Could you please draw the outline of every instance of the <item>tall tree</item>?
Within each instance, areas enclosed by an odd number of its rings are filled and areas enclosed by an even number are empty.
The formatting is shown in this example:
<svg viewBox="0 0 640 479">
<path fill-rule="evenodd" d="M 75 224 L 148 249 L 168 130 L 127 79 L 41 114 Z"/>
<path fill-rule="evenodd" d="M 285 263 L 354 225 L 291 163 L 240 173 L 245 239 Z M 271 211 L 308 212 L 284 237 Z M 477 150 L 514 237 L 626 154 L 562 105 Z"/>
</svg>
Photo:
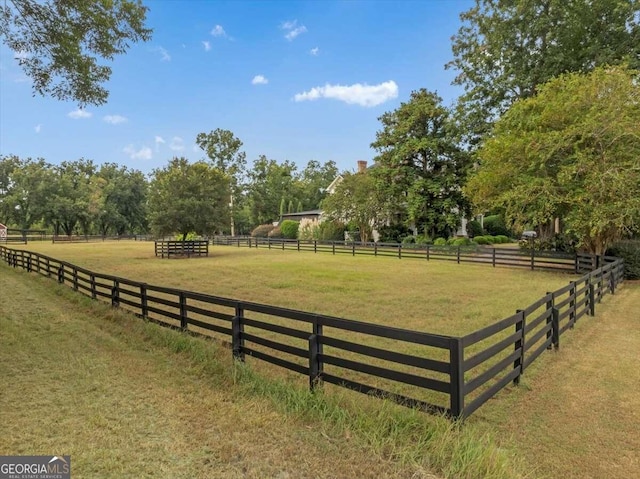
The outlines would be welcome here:
<svg viewBox="0 0 640 479">
<path fill-rule="evenodd" d="M 453 39 L 452 47 L 454 58 L 446 67 L 459 71 L 453 83 L 464 86 L 465 92 L 459 100 L 459 111 L 474 142 L 488 130 L 493 122 L 516 100 L 534 95 L 539 85 L 565 72 L 588 72 L 598 65 L 630 63 L 632 67 L 640 67 L 640 0 L 476 0 L 476 6 L 461 14 L 463 24 Z"/>
<path fill-rule="evenodd" d="M 49 95 L 60 100 L 74 100 L 81 106 L 89 104 L 100 105 L 107 102 L 108 92 L 102 84 L 109 79 L 112 71 L 109 66 L 97 63 L 99 59 L 113 60 L 115 56 L 125 53 L 132 42 L 150 40 L 152 30 L 145 27 L 147 8 L 138 0 L 109 0 L 87 1 L 52 0 L 41 1 L 29 0 L 10 0 L 0 5 L 0 36 L 5 44 L 19 56 L 19 62 L 26 75 L 32 79 L 34 92 L 43 95 Z"/>
<path fill-rule="evenodd" d="M 62 232 L 69 236 L 73 234 L 75 229 L 79 226 L 84 234 L 88 234 L 91 226 L 96 217 L 96 196 L 92 194 L 93 190 L 92 181 L 96 171 L 96 167 L 92 161 L 81 159 L 80 160 L 63 162 L 59 165 L 53 168 L 52 180 L 46 186 L 48 199 L 44 207 L 44 220 L 46 224 L 53 226 L 56 235 Z"/>
<path fill-rule="evenodd" d="M 94 182 L 95 188 L 94 193 L 98 196 L 97 200 L 100 204 L 97 214 L 97 225 L 102 235 L 107 235 L 110 230 L 119 235 L 129 232 L 142 231 L 146 230 L 146 206 L 147 184 L 145 177 L 140 171 L 130 170 L 125 166 L 120 166 L 112 162 L 101 165 L 95 176 Z"/>
<path fill-rule="evenodd" d="M 154 170 L 149 190 L 149 222 L 155 234 L 164 235 L 177 232 L 183 235 L 183 240 L 190 231 L 203 235 L 210 235 L 221 229 L 228 221 L 228 208 L 229 178 L 218 169 L 202 161 L 191 164 L 184 158 L 173 158 L 166 167 Z"/>
<path fill-rule="evenodd" d="M 469 205 L 462 191 L 469 165 L 469 156 L 457 143 L 449 111 L 441 104 L 442 100 L 434 93 L 423 89 L 412 92 L 409 102 L 403 103 L 397 110 L 383 114 L 379 119 L 382 124 L 382 130 L 378 131 L 372 145 L 379 153 L 373 173 L 378 180 L 377 185 L 382 191 L 387 203 L 387 210 L 403 217 L 407 226 L 413 225 L 430 236 L 442 235 L 458 228 L 462 216 L 468 212 Z"/>
<path fill-rule="evenodd" d="M 255 225 L 268 223 L 277 220 L 284 209 L 282 202 L 288 199 L 297 198 L 296 183 L 296 165 L 288 161 L 279 163 L 262 155 L 253 162 L 253 167 L 248 173 L 247 194 L 250 206 L 252 223 Z"/>
<path fill-rule="evenodd" d="M 368 242 L 373 229 L 380 225 L 385 218 L 382 198 L 379 191 L 376 187 L 374 178 L 369 172 L 355 173 L 346 173 L 342 174 L 343 179 L 337 186 L 333 194 L 326 197 L 322 204 L 324 214 L 328 219 L 345 223 L 350 222 L 356 225 L 360 233 L 360 241 Z"/>
<path fill-rule="evenodd" d="M 29 229 L 35 223 L 41 220 L 44 212 L 44 206 L 48 199 L 46 189 L 47 185 L 50 181 L 51 167 L 42 159 L 33 160 L 29 158 L 22 160 L 17 157 L 7 157 L 2 160 L 2 165 L 0 169 L 5 171 L 0 176 L 6 176 L 4 180 L 0 179 L 0 214 L 6 222 L 11 222 L 21 229 Z"/>
<path fill-rule="evenodd" d="M 560 216 L 567 230 L 579 237 L 584 248 L 601 255 L 614 240 L 640 225 L 640 138 L 638 127 L 640 123 L 640 89 L 638 73 L 621 67 L 599 67 L 589 74 L 566 74 L 541 86 L 536 96 L 516 102 L 496 124 L 492 135 L 479 150 L 480 168 L 469 181 L 467 190 L 477 204 L 484 207 L 504 208 L 508 219 L 517 226 L 538 226 Z"/>
<path fill-rule="evenodd" d="M 244 177 L 246 170 L 246 154 L 241 149 L 243 145 L 242 141 L 235 136 L 231 131 L 218 128 L 208 133 L 199 133 L 196 138 L 196 144 L 204 151 L 214 167 L 220 170 L 221 173 L 229 177 L 231 191 L 229 205 L 231 209 L 230 215 L 231 223 L 231 235 L 235 235 L 234 219 L 235 213 L 234 200 L 242 191 Z"/>
<path fill-rule="evenodd" d="M 299 176 L 299 180 L 301 192 L 300 197 L 303 210 L 319 209 L 320 204 L 327 194 L 326 189 L 338 175 L 338 169 L 334 161 L 328 161 L 323 164 L 315 160 L 310 160 Z"/>
</svg>

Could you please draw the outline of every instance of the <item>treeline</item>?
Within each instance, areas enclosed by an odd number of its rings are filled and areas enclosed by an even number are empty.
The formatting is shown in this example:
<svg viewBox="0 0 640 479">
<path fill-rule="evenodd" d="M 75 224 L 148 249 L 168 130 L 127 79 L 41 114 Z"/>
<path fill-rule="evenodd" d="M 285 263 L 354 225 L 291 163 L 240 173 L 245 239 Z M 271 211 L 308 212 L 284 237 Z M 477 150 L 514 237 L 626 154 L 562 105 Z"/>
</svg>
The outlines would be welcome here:
<svg viewBox="0 0 640 479">
<path fill-rule="evenodd" d="M 229 172 L 228 164 L 217 164 L 213 161 L 190 162 L 184 158 L 173 158 L 166 166 L 146 175 L 141 171 L 113 163 L 97 164 L 90 160 L 67 161 L 54 165 L 41 158 L 33 159 L 9 155 L 0 157 L 0 223 L 16 229 L 44 229 L 56 235 L 87 235 L 164 234 L 196 232 L 201 234 L 230 233 L 232 216 L 237 234 L 248 234 L 256 224 L 277 221 L 281 213 L 318 208 L 326 193 L 326 187 L 339 173 L 333 161 L 322 163 L 312 159 L 301 171 L 290 161 L 279 162 L 262 156 L 255 160 L 251 169 L 240 168 Z M 229 204 L 233 192 L 233 207 Z"/>
</svg>

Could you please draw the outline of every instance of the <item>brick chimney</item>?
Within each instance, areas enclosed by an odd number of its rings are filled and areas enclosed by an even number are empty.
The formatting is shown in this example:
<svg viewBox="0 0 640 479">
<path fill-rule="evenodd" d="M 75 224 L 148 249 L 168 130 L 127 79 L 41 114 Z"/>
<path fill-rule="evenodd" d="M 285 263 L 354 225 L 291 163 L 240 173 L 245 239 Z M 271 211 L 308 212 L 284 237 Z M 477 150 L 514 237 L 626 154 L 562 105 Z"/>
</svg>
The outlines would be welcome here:
<svg viewBox="0 0 640 479">
<path fill-rule="evenodd" d="M 367 161 L 365 160 L 358 160 L 357 163 L 357 172 L 359 173 L 363 173 L 366 171 L 367 167 Z"/>
</svg>

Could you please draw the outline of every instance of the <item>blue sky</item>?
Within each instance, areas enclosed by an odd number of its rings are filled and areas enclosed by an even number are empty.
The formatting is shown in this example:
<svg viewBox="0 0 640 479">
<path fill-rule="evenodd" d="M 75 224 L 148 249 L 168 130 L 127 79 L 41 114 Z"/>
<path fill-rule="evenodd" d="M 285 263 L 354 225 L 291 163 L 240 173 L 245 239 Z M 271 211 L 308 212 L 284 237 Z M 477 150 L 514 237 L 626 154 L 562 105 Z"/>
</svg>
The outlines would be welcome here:
<svg viewBox="0 0 640 479">
<path fill-rule="evenodd" d="M 0 154 L 16 154 L 22 157 L 42 157 L 52 163 L 84 157 L 100 163 L 111 161 L 148 172 L 165 165 L 172 156 L 184 156 L 194 161 L 203 158 L 203 153 L 194 146 L 196 134 L 220 128 L 229 129 L 243 141 L 249 164 L 261 154 L 279 161 L 290 160 L 302 167 L 310 160 L 335 160 L 340 169 L 355 169 L 357 159 L 372 160 L 376 153 L 369 146 L 380 126 L 377 117 L 407 101 L 411 91 L 424 87 L 437 92 L 449 106 L 463 90 L 450 84 L 456 72 L 444 70 L 444 64 L 452 58 L 450 37 L 460 28 L 459 14 L 472 6 L 472 0 L 357 1 L 278 1 L 242 2 L 146 0 L 149 27 L 154 29 L 152 41 L 135 45 L 112 63 L 113 73 L 107 87 L 110 92 L 108 104 L 79 111 L 76 104 L 32 95 L 31 84 L 22 73 L 13 55 L 4 45 L 0 49 Z"/>
</svg>

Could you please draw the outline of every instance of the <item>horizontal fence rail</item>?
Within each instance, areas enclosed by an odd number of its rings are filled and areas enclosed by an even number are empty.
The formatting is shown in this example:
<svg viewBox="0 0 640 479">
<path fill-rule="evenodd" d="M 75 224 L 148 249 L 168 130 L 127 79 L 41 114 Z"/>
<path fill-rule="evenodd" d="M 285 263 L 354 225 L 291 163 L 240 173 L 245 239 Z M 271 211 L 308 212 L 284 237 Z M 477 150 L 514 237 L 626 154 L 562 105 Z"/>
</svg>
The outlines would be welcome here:
<svg viewBox="0 0 640 479">
<path fill-rule="evenodd" d="M 228 344 L 235 359 L 243 361 L 249 356 L 307 377 L 311 390 L 329 383 L 426 411 L 444 413 L 454 417 L 467 417 L 510 383 L 518 384 L 523 373 L 546 349 L 559 349 L 561 336 L 585 315 L 594 316 L 596 306 L 606 294 L 613 294 L 624 278 L 624 265 L 621 259 L 601 256 L 595 260 L 600 266 L 503 320 L 462 337 L 447 336 L 403 329 L 153 285 L 93 271 L 37 253 L 0 246 L 0 259 L 10 266 L 49 277 L 93 299 L 98 299 L 127 310 L 144 319 L 178 330 L 218 340 Z"/>
<path fill-rule="evenodd" d="M 209 242 L 205 240 L 191 240 L 187 241 L 154 241 L 155 252 L 155 256 L 161 256 L 162 258 L 176 256 L 180 257 L 185 256 L 189 257 L 194 256 L 208 256 L 209 250 Z"/>
<path fill-rule="evenodd" d="M 271 238 L 216 236 L 210 242 L 215 245 L 271 249 L 304 251 L 318 253 L 345 254 L 354 256 L 362 255 L 430 260 L 441 260 L 462 263 L 479 263 L 494 266 L 523 267 L 532 270 L 560 271 L 578 273 L 587 272 L 597 268 L 595 257 L 591 255 L 498 248 L 479 246 L 445 246 L 392 243 L 366 243 L 346 241 L 330 241 Z"/>
</svg>

